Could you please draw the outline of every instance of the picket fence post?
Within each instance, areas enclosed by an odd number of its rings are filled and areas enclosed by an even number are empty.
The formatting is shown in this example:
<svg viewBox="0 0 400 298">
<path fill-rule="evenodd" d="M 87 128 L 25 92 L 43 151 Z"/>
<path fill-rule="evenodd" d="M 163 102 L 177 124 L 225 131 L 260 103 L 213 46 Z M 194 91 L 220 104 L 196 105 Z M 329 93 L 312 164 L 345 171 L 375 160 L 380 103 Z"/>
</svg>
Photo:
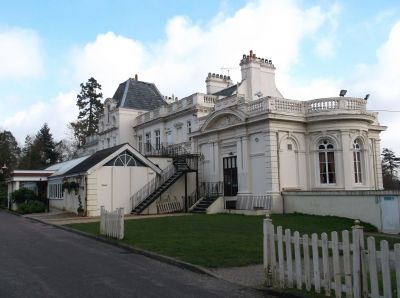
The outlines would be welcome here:
<svg viewBox="0 0 400 298">
<path fill-rule="evenodd" d="M 264 263 L 264 272 L 266 280 L 266 286 L 272 286 L 273 283 L 272 278 L 272 267 L 271 269 L 272 261 L 272 256 L 269 243 L 272 241 L 273 244 L 274 242 L 274 237 L 273 230 L 272 221 L 269 215 L 267 213 L 266 217 L 263 222 L 263 227 L 264 239 L 263 244 L 264 250 L 263 248 L 264 256 L 263 255 Z M 271 235 L 271 231 L 272 229 L 272 233 Z"/>
</svg>

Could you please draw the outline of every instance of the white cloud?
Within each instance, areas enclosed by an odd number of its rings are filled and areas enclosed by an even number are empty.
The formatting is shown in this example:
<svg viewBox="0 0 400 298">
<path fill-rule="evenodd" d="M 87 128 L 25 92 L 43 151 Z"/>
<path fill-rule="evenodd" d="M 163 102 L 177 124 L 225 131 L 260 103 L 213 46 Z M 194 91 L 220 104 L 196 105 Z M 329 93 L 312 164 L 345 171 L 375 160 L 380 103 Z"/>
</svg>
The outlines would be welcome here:
<svg viewBox="0 0 400 298">
<path fill-rule="evenodd" d="M 141 43 L 113 33 L 110 32 L 98 35 L 95 41 L 87 44 L 82 48 L 76 48 L 72 56 L 74 67 L 73 78 L 76 86 L 79 86 L 79 83 L 85 82 L 92 76 L 102 85 L 103 93 L 106 97 L 111 97 L 116 89 L 118 84 L 130 77 L 134 77 L 135 73 L 141 68 L 146 67 L 143 65 L 144 49 Z"/>
<path fill-rule="evenodd" d="M 30 77 L 35 77 L 39 75 L 43 72 L 43 59 L 41 53 L 41 42 L 39 36 L 34 31 L 20 28 L 0 28 L 0 79 L 16 79 Z"/>
<path fill-rule="evenodd" d="M 329 21 L 331 15 L 329 11 L 322 11 L 320 7 L 316 6 L 305 9 L 299 7 L 297 1 L 287 1 L 269 0 L 250 2 L 231 16 L 220 13 L 208 23 L 202 25 L 194 23 L 185 16 L 176 16 L 170 19 L 166 25 L 165 38 L 153 44 L 144 44 L 138 41 L 117 35 L 111 32 L 97 36 L 96 40 L 75 51 L 73 57 L 73 68 L 72 72 L 77 84 L 86 81 L 90 76 L 94 76 L 103 87 L 105 97 L 112 96 L 119 83 L 138 73 L 139 79 L 156 83 L 162 93 L 169 95 L 173 93 L 181 97 L 197 91 L 204 91 L 205 87 L 203 82 L 208 72 L 221 72 L 221 66 L 236 68 L 229 73 L 237 82 L 240 78 L 239 61 L 242 55 L 252 49 L 256 54 L 272 59 L 278 67 L 278 75 L 285 75 L 293 64 L 297 62 L 300 44 L 305 36 L 318 30 L 324 23 Z"/>
<path fill-rule="evenodd" d="M 47 122 L 55 139 L 58 140 L 64 138 L 67 130 L 66 124 L 77 118 L 78 110 L 75 104 L 76 102 L 76 93 L 73 91 L 69 91 L 71 92 L 58 94 L 54 99 L 47 103 L 43 102 L 39 102 L 23 110 L 18 111 L 13 115 L 7 118 L 2 122 L 1 127 L 4 129 L 10 130 L 20 143 L 23 143 L 25 137 L 29 134 L 35 134 L 45 122 Z"/>
</svg>

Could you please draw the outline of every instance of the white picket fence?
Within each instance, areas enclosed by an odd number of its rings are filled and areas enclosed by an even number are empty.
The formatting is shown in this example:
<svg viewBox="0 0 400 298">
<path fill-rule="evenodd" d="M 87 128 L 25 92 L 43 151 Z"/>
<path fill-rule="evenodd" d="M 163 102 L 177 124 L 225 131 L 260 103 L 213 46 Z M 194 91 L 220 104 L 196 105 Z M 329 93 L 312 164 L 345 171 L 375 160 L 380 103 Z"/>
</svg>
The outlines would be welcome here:
<svg viewBox="0 0 400 298">
<path fill-rule="evenodd" d="M 335 231 L 331 233 L 330 241 L 326 233 L 322 233 L 319 240 L 317 234 L 312 234 L 311 239 L 306 235 L 301 236 L 297 231 L 292 234 L 289 228 L 284 231 L 281 226 L 275 228 L 268 216 L 264 221 L 264 266 L 267 285 L 282 288 L 295 288 L 319 293 L 323 291 L 326 296 L 342 297 L 343 293 L 347 297 L 392 297 L 393 293 L 397 291 L 397 297 L 400 297 L 400 244 L 394 244 L 394 251 L 390 251 L 387 240 L 380 240 L 380 251 L 376 251 L 375 238 L 371 236 L 367 238 L 367 248 L 365 245 L 363 229 L 357 223 L 352 229 L 352 238 L 347 230 L 341 232 L 342 242 L 339 242 L 339 233 Z"/>
<path fill-rule="evenodd" d="M 124 208 L 119 208 L 114 211 L 107 211 L 104 206 L 101 206 L 100 223 L 100 234 L 105 235 L 109 237 L 120 239 L 124 239 Z"/>
</svg>

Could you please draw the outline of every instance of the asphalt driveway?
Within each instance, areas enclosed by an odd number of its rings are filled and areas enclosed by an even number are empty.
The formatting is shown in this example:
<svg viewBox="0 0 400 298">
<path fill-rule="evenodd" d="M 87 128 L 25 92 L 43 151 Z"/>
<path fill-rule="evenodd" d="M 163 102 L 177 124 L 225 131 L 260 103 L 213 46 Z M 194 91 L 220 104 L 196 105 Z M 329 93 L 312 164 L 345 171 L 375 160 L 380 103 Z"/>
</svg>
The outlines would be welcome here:
<svg viewBox="0 0 400 298">
<path fill-rule="evenodd" d="M 175 267 L 143 256 L 132 253 L 120 248 L 19 216 L 0 211 L 0 297 L 175 297 L 262 297 L 263 293 L 231 284 L 221 280 Z"/>
</svg>

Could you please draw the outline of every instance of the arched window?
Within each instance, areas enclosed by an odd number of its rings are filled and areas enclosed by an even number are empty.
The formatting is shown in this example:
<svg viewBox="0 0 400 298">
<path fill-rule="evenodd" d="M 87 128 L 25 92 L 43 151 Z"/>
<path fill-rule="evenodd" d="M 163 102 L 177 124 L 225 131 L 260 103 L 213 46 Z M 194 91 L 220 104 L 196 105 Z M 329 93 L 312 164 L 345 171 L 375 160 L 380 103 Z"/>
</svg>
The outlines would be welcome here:
<svg viewBox="0 0 400 298">
<path fill-rule="evenodd" d="M 362 183 L 362 169 L 361 165 L 362 151 L 361 152 L 362 147 L 360 142 L 357 138 L 353 143 L 353 161 L 354 173 L 355 183 Z"/>
<path fill-rule="evenodd" d="M 114 162 L 114 166 L 137 166 L 136 160 L 130 155 L 125 153 L 118 155 Z"/>
<path fill-rule="evenodd" d="M 319 143 L 318 148 L 319 163 L 320 181 L 321 184 L 336 184 L 335 169 L 334 146 L 329 140 L 325 139 Z"/>
<path fill-rule="evenodd" d="M 111 107 L 109 104 L 107 107 L 107 123 L 110 123 L 110 117 Z"/>
</svg>

